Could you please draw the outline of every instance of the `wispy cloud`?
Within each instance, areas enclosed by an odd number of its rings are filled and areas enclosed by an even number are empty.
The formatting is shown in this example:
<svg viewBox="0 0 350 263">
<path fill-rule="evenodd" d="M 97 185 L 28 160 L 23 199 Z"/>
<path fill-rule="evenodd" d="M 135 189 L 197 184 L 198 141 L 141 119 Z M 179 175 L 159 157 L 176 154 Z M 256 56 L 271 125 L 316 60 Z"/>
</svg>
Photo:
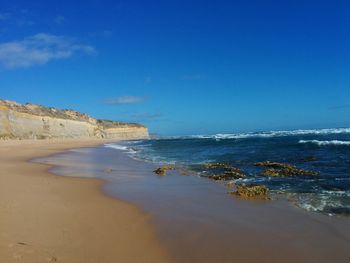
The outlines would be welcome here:
<svg viewBox="0 0 350 263">
<path fill-rule="evenodd" d="M 141 103 L 147 100 L 149 98 L 142 96 L 119 96 L 121 97 L 110 98 L 105 101 L 106 104 L 114 105 L 131 104 Z"/>
<path fill-rule="evenodd" d="M 58 36 L 50 34 L 41 33 L 28 37 L 22 40 L 2 43 L 0 43 L 0 64 L 6 68 L 10 69 L 28 67 L 36 65 L 45 64 L 52 60 L 67 59 L 78 53 L 92 54 L 96 52 L 92 46 L 79 44 L 72 39 L 64 36 Z"/>
<path fill-rule="evenodd" d="M 59 25 L 63 25 L 65 23 L 66 19 L 65 17 L 61 15 L 56 15 L 58 16 L 55 16 L 53 20 L 55 24 Z"/>
</svg>

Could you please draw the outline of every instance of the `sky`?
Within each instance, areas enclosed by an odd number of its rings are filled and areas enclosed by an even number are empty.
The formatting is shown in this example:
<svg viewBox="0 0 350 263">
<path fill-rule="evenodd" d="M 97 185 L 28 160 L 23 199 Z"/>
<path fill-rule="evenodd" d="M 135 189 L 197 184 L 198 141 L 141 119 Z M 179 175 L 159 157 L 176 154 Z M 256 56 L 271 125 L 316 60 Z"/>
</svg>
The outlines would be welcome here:
<svg viewBox="0 0 350 263">
<path fill-rule="evenodd" d="M 152 1 L 116 1 L 84 0 L 36 1 L 0 0 L 0 98 L 25 103 L 29 102 L 66 109 L 75 109 L 97 118 L 144 123 L 152 133 L 169 135 L 209 134 L 254 131 L 350 127 L 350 1 L 279 0 L 211 1 L 200 0 Z"/>
</svg>

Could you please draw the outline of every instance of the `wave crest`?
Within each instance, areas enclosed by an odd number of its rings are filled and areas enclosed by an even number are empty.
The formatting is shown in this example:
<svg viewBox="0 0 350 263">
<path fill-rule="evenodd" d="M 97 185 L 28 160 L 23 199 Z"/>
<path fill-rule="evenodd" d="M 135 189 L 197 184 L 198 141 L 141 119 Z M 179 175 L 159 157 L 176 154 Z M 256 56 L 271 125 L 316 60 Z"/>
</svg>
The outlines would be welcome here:
<svg viewBox="0 0 350 263">
<path fill-rule="evenodd" d="M 299 140 L 299 143 L 303 144 L 312 143 L 310 144 L 315 144 L 319 146 L 336 145 L 350 145 L 350 141 L 331 140 L 327 141 L 311 140 Z"/>
<path fill-rule="evenodd" d="M 111 148 L 121 150 L 129 150 L 128 147 L 116 144 L 105 144 L 104 146 L 108 148 Z"/>
<path fill-rule="evenodd" d="M 333 128 L 331 129 L 315 129 L 303 130 L 281 131 L 276 131 L 258 132 L 242 133 L 230 134 L 226 134 L 204 135 L 194 135 L 190 136 L 180 137 L 178 138 L 187 138 L 192 139 L 190 138 L 201 139 L 234 139 L 257 138 L 261 138 L 280 137 L 284 136 L 303 135 L 313 135 L 336 134 L 343 134 L 350 133 L 350 128 Z"/>
</svg>

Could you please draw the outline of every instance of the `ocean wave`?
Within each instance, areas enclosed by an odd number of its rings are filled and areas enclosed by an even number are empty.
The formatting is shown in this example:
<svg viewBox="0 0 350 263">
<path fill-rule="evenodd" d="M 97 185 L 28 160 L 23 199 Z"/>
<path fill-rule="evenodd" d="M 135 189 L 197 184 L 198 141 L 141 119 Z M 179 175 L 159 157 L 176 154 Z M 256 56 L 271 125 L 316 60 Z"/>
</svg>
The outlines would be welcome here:
<svg viewBox="0 0 350 263">
<path fill-rule="evenodd" d="M 178 139 L 182 139 L 186 138 L 191 139 L 191 138 L 200 139 L 241 139 L 258 137 L 262 138 L 279 137 L 283 136 L 304 135 L 313 135 L 336 134 L 343 134 L 350 133 L 350 128 L 334 128 L 330 129 L 316 129 L 302 130 L 282 131 L 278 131 L 256 132 L 242 133 L 224 134 L 220 133 L 212 135 L 193 135 L 189 136 L 177 137 Z M 175 139 L 175 137 L 171 137 Z"/>
<path fill-rule="evenodd" d="M 123 145 L 116 144 L 112 143 L 108 143 L 110 144 L 104 144 L 104 147 L 124 151 L 126 152 L 131 156 L 137 153 L 137 150 L 136 152 L 135 148 L 128 146 L 130 147 Z"/>
<path fill-rule="evenodd" d="M 107 148 L 112 148 L 114 149 L 127 151 L 130 150 L 129 147 L 121 145 L 115 144 L 105 144 L 103 145 Z"/>
<path fill-rule="evenodd" d="M 339 196 L 335 196 L 326 194 L 289 194 L 288 196 L 292 198 L 291 200 L 294 200 L 296 205 L 308 211 L 317 212 L 321 212 L 330 215 L 330 216 L 338 214 L 344 214 L 349 215 L 350 211 L 350 206 L 344 203 L 343 197 Z"/>
<path fill-rule="evenodd" d="M 350 145 L 350 141 L 331 140 L 327 141 L 311 140 L 299 140 L 299 143 L 303 144 L 312 143 L 310 144 L 315 144 L 319 146 L 336 145 Z"/>
</svg>

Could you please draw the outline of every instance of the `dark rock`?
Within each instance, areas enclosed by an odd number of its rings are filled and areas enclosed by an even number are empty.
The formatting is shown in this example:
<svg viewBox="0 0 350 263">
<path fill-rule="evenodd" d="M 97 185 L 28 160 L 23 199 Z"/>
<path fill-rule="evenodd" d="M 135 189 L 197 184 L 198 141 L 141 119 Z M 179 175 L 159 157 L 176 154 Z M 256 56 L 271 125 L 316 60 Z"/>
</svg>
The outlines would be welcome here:
<svg viewBox="0 0 350 263">
<path fill-rule="evenodd" d="M 174 166 L 163 166 L 161 167 L 160 167 L 153 171 L 156 174 L 160 176 L 165 176 L 167 171 L 170 170 L 174 170 L 177 168 Z"/>
</svg>

